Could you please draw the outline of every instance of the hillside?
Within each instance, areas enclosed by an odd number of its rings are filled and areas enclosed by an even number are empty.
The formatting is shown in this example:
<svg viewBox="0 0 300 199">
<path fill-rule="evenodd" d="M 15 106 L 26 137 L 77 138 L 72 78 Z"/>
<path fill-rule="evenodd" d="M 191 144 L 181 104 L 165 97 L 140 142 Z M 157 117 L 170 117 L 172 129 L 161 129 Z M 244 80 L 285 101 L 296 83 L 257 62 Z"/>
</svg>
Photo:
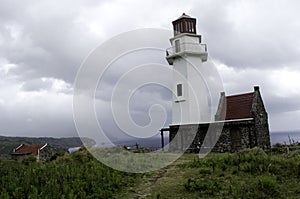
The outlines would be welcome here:
<svg viewBox="0 0 300 199">
<path fill-rule="evenodd" d="M 78 137 L 62 138 L 42 137 L 12 137 L 0 136 L 0 156 L 7 156 L 11 153 L 13 149 L 17 147 L 21 144 L 32 145 L 43 145 L 46 143 L 52 148 L 55 150 L 60 151 L 66 151 L 70 148 L 75 147 L 82 146 L 82 140 Z M 82 138 L 86 144 L 90 145 L 90 146 L 95 144 L 95 143 L 92 139 L 86 138 Z"/>
<path fill-rule="evenodd" d="M 116 198 L 150 198 L 157 198 L 161 199 L 166 198 L 186 198 L 191 199 L 195 198 L 212 199 L 230 199 L 234 198 L 253 199 L 266 199 L 281 198 L 300 199 L 300 149 L 287 153 L 277 153 L 267 154 L 259 148 L 249 149 L 233 154 L 226 153 L 222 154 L 216 154 L 212 153 L 200 160 L 198 154 L 185 154 L 179 159 L 170 165 L 157 171 L 144 175 L 142 180 L 139 180 L 135 187 L 131 187 L 121 193 L 117 194 Z"/>
<path fill-rule="evenodd" d="M 111 169 L 98 161 L 89 154 L 87 150 L 83 149 L 69 155 L 64 155 L 58 156 L 54 159 L 44 162 L 36 162 L 31 159 L 19 161 L 0 160 L 0 184 L 0 198 L 120 198 L 129 199 L 134 198 L 138 199 L 147 198 L 151 199 L 186 198 L 228 199 L 237 198 L 250 199 L 254 198 L 261 199 L 285 198 L 296 199 L 300 198 L 300 153 L 299 149 L 292 152 L 283 153 L 277 150 L 269 154 L 267 154 L 260 149 L 255 148 L 232 154 L 227 153 L 221 154 L 210 154 L 204 158 L 200 159 L 198 154 L 185 154 L 170 165 L 157 171 L 141 174 L 126 173 Z M 111 154 L 109 150 L 105 149 L 96 149 L 109 154 Z"/>
<path fill-rule="evenodd" d="M 32 158 L 25 159 L 22 161 L 0 160 L 0 199 L 19 198 L 30 198 L 34 199 L 43 198 L 76 198 L 80 199 L 91 198 L 112 198 L 113 194 L 121 191 L 126 187 L 131 186 L 140 175 L 124 173 L 112 169 L 98 162 L 85 150 L 80 150 L 74 153 L 58 156 L 54 159 L 44 162 L 37 162 Z"/>
</svg>

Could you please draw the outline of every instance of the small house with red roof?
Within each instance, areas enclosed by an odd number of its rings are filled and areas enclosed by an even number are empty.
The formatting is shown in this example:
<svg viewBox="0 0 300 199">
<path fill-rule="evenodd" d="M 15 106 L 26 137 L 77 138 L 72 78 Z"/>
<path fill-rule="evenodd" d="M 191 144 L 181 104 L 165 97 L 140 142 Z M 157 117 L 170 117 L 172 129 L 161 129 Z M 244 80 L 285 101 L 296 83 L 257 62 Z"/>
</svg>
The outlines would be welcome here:
<svg viewBox="0 0 300 199">
<path fill-rule="evenodd" d="M 226 96 L 224 92 L 221 93 L 219 104 L 215 117 L 215 121 L 210 123 L 175 125 L 167 129 L 170 133 L 169 138 L 170 145 L 168 150 L 172 151 L 181 151 L 186 149 L 187 152 L 199 152 L 201 147 L 206 148 L 215 152 L 234 152 L 248 148 L 259 147 L 266 150 L 270 148 L 270 138 L 268 120 L 268 115 L 264 106 L 258 85 L 254 87 L 254 92 L 245 93 L 236 95 Z M 183 143 L 188 140 L 188 136 L 195 136 L 191 145 Z M 180 128 L 181 138 L 179 139 L 174 139 Z M 196 132 L 196 135 L 188 135 L 192 132 Z"/>
<path fill-rule="evenodd" d="M 18 158 L 24 158 L 24 157 L 32 155 L 36 157 L 38 161 L 41 157 L 41 154 L 43 150 L 45 150 L 46 145 L 47 147 L 47 143 L 43 145 L 37 145 L 31 146 L 23 144 L 14 149 L 13 150 L 12 156 L 17 159 Z"/>
<path fill-rule="evenodd" d="M 221 94 L 218 110 L 215 116 L 215 121 L 224 121 L 224 127 L 219 139 L 215 147 L 215 148 L 219 148 L 217 151 L 224 149 L 227 151 L 237 151 L 241 149 L 248 148 L 259 147 L 263 149 L 270 149 L 270 138 L 268 120 L 268 115 L 265 108 L 260 91 L 258 86 L 254 86 L 254 92 L 247 93 L 229 96 L 225 96 L 225 94 L 223 91 Z"/>
</svg>

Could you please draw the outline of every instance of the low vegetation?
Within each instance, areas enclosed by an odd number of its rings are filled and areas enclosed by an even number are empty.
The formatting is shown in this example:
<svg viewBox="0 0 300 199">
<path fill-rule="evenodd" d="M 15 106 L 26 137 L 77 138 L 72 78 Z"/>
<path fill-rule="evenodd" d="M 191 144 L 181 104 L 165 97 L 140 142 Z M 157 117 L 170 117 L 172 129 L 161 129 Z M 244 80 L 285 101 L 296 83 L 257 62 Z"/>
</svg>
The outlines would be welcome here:
<svg viewBox="0 0 300 199">
<path fill-rule="evenodd" d="M 114 193 L 121 191 L 124 187 L 133 186 L 135 180 L 139 178 L 139 175 L 127 173 L 119 172 L 108 167 L 100 163 L 96 160 L 85 150 L 81 150 L 70 155 L 57 156 L 55 160 L 44 162 L 36 162 L 34 157 L 29 157 L 21 161 L 0 161 L 0 198 L 51 198 L 55 199 L 60 198 L 112 198 Z"/>
<path fill-rule="evenodd" d="M 149 185 L 146 178 L 146 182 L 135 188 L 135 194 L 123 195 L 123 198 L 133 198 L 133 196 L 138 196 L 142 198 L 226 198 L 230 199 L 233 198 L 254 199 L 293 198 L 297 199 L 300 198 L 300 150 L 296 149 L 289 152 L 277 153 L 271 152 L 267 154 L 262 150 L 258 148 L 246 150 L 233 154 L 228 153 L 220 154 L 210 154 L 204 158 L 200 159 L 198 154 L 185 154 L 168 169 L 161 178 L 156 181 L 146 193 L 145 191 Z M 284 145 L 280 147 L 286 148 L 287 146 Z M 147 180 L 151 182 L 151 177 Z"/>
<path fill-rule="evenodd" d="M 268 155 L 258 148 L 250 149 L 234 154 L 212 154 L 202 160 L 195 160 L 191 163 L 182 165 L 183 168 L 187 167 L 192 168 L 198 171 L 198 175 L 187 179 L 184 186 L 187 191 L 197 192 L 199 197 L 208 198 L 214 197 L 217 198 L 267 198 L 299 198 L 300 194 L 300 156 Z"/>
<path fill-rule="evenodd" d="M 126 173 L 114 170 L 95 160 L 84 148 L 70 155 L 58 154 L 45 162 L 36 162 L 35 157 L 29 157 L 21 161 L 4 160 L 0 160 L 0 198 L 241 198 L 245 199 L 250 198 L 266 199 L 270 198 L 300 198 L 300 150 L 296 148 L 287 150 L 285 145 L 279 146 L 268 154 L 258 148 L 243 151 L 233 154 L 226 153 L 222 154 L 210 154 L 204 158 L 200 159 L 198 154 L 185 154 L 179 159 L 171 165 L 158 171 L 142 174 L 138 174 Z"/>
</svg>

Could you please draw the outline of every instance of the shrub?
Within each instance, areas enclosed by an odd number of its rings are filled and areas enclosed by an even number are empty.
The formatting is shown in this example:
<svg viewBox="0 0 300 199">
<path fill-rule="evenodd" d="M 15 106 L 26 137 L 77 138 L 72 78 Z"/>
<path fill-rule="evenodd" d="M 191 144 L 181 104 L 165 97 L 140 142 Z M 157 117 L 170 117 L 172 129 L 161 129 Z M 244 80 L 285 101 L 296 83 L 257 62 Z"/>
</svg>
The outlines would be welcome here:
<svg viewBox="0 0 300 199">
<path fill-rule="evenodd" d="M 22 162 L 23 164 L 28 165 L 32 163 L 37 161 L 37 158 L 35 156 L 31 155 L 28 156 L 23 158 L 25 159 L 22 160 Z"/>
<path fill-rule="evenodd" d="M 240 190 L 239 192 L 240 197 L 246 199 L 254 198 L 259 199 L 269 199 L 278 198 L 276 199 L 282 198 L 282 195 L 279 190 L 280 190 L 276 180 L 272 177 L 268 176 L 260 176 L 247 184 L 243 185 Z"/>
<path fill-rule="evenodd" d="M 220 182 L 216 179 L 206 180 L 208 179 L 200 179 L 194 180 L 189 178 L 187 182 L 184 185 L 185 189 L 189 191 L 198 191 L 202 193 L 202 194 L 209 195 L 213 195 L 211 196 L 218 194 L 221 188 L 221 186 Z"/>
<path fill-rule="evenodd" d="M 34 163 L 31 162 L 36 159 L 30 158 L 24 159 L 23 162 L 13 161 L 4 161 L 0 163 L 0 198 L 113 198 L 113 194 L 120 191 L 125 187 L 130 186 L 135 183 L 134 181 L 139 175 L 125 173 L 114 170 L 100 163 L 93 158 L 86 151 L 82 150 L 69 155 L 60 156 L 55 160 L 46 162 Z"/>
<path fill-rule="evenodd" d="M 300 149 L 298 149 L 296 150 L 291 152 L 288 157 L 300 157 Z"/>
<path fill-rule="evenodd" d="M 208 175 L 212 174 L 212 172 L 211 168 L 200 168 L 199 171 L 200 174 Z"/>
</svg>

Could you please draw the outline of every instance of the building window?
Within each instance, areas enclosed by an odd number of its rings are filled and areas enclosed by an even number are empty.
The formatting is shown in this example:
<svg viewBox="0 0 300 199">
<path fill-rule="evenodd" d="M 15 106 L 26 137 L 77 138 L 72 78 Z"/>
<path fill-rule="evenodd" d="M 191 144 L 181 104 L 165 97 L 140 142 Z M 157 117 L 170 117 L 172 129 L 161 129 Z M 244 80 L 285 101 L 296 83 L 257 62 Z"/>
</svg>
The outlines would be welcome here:
<svg viewBox="0 0 300 199">
<path fill-rule="evenodd" d="M 188 32 L 188 22 L 186 20 L 184 23 L 184 32 Z"/>
<path fill-rule="evenodd" d="M 180 22 L 180 32 L 183 33 L 183 22 Z"/>
<path fill-rule="evenodd" d="M 175 53 L 181 52 L 180 51 L 180 40 L 178 39 L 179 40 L 175 40 Z"/>
<path fill-rule="evenodd" d="M 177 34 L 181 31 L 180 30 L 179 23 L 176 24 L 176 28 Z"/>
<path fill-rule="evenodd" d="M 182 97 L 183 95 L 182 84 L 177 84 L 177 95 L 178 97 Z"/>
</svg>

